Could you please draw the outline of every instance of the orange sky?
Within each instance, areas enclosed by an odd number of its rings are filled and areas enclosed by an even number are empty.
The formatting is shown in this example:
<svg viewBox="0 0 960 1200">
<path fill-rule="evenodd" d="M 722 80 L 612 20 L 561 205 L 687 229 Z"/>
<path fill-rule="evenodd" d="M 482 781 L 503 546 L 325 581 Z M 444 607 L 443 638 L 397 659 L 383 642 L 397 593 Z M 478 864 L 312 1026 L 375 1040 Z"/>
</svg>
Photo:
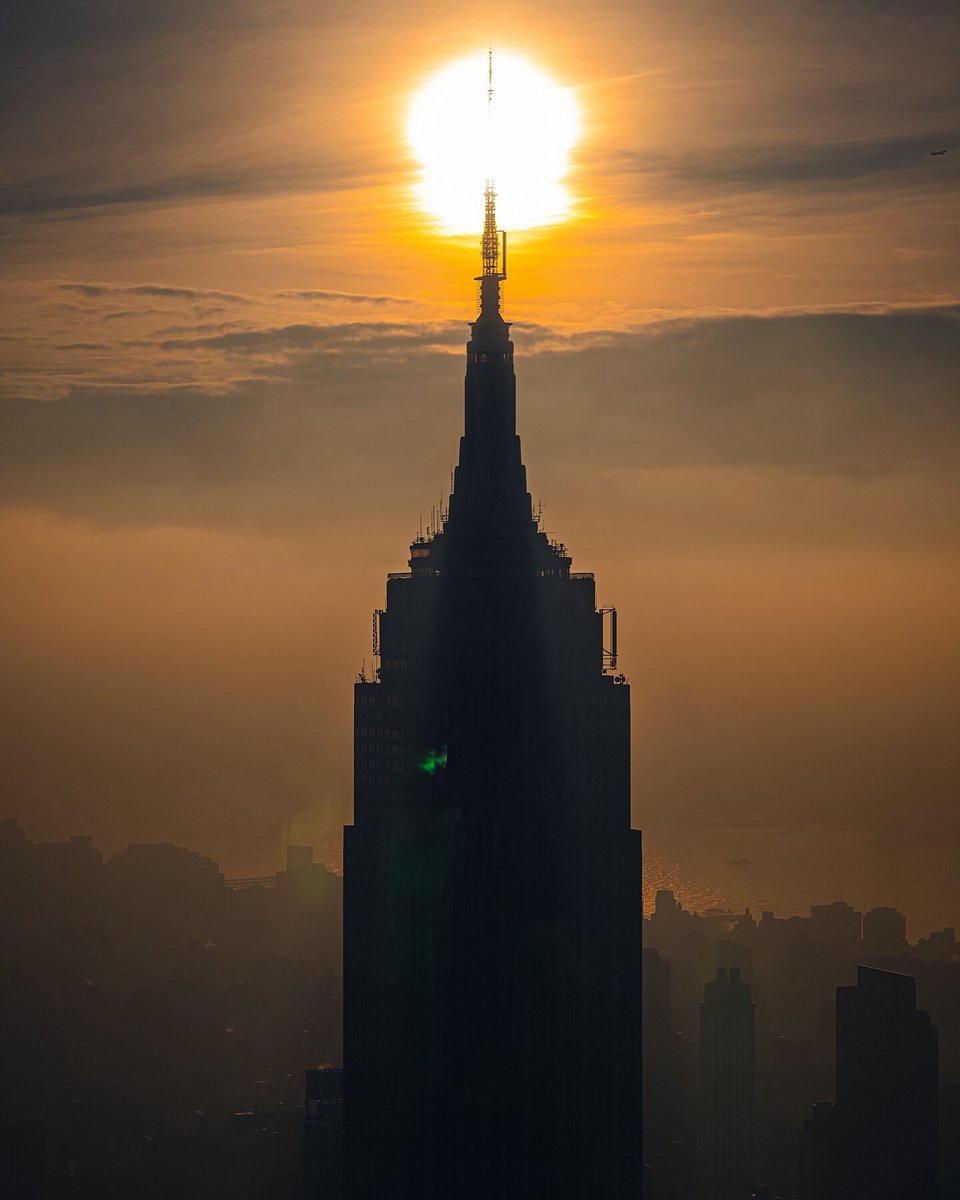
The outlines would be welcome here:
<svg viewBox="0 0 960 1200">
<path fill-rule="evenodd" d="M 2 532 L 5 560 L 4 805 L 37 838 L 92 832 L 105 847 L 166 837 L 218 855 L 230 871 L 268 868 L 283 837 L 332 845 L 350 806 L 350 681 L 369 645 L 369 611 L 382 602 L 384 572 L 404 567 L 405 544 L 444 486 L 459 432 L 463 345 L 473 309 L 476 242 L 438 237 L 412 202 L 415 171 L 402 134 L 410 95 L 438 66 L 486 46 L 472 13 L 439 14 L 435 6 L 172 1 L 161 6 L 76 4 L 52 22 L 46 4 L 14 5 L 3 57 L 6 113 L 0 193 Z M 567 181 L 577 201 L 573 221 L 513 237 L 506 314 L 516 322 L 521 429 L 531 486 L 581 569 L 596 570 L 604 603 L 617 603 L 635 707 L 635 814 L 648 827 L 809 821 L 960 843 L 956 790 L 958 449 L 957 14 L 945 1 L 640 5 L 607 1 L 485 10 L 488 27 L 576 93 L 585 126 Z"/>
</svg>

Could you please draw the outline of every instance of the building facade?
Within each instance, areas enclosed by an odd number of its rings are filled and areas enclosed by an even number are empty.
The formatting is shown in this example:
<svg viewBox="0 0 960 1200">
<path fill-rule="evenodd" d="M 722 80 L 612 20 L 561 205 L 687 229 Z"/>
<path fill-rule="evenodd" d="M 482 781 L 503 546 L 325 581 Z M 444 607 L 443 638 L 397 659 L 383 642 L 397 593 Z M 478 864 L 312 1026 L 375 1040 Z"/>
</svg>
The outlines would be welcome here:
<svg viewBox="0 0 960 1200">
<path fill-rule="evenodd" d="M 641 1171 L 641 846 L 630 819 L 629 687 L 616 671 L 615 644 L 604 649 L 604 613 L 598 610 L 593 575 L 573 573 L 565 547 L 549 539 L 533 515 L 516 427 L 516 385 L 509 326 L 500 313 L 501 261 L 492 187 L 488 187 L 480 307 L 467 348 L 464 431 L 448 509 L 410 548 L 409 571 L 388 577 L 386 607 L 374 617 L 379 667 L 355 686 L 355 822 L 344 831 L 344 1135 L 347 1196 L 354 1198 L 589 1197 L 638 1197 Z"/>
<path fill-rule="evenodd" d="M 718 967 L 715 980 L 706 985 L 700 1011 L 701 1164 L 705 1196 L 713 1200 L 748 1200 L 753 1195 L 756 1177 L 755 1161 L 755 1011 L 751 996 L 751 986 L 740 978 L 740 968 Z"/>
<path fill-rule="evenodd" d="M 860 965 L 857 986 L 836 988 L 836 1104 L 816 1105 L 800 1136 L 800 1196 L 805 1200 L 935 1200 L 938 1189 L 939 1038 L 927 1012 L 916 1009 L 916 982 L 913 977 Z"/>
</svg>

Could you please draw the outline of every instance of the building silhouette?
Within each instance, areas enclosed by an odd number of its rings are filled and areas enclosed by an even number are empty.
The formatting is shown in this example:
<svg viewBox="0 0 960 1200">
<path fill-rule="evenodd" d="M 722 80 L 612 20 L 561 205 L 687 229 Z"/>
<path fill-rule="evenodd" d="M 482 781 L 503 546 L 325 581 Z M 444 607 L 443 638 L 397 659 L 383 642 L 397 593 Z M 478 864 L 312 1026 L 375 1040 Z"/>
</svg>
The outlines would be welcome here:
<svg viewBox="0 0 960 1200">
<path fill-rule="evenodd" d="M 642 953 L 643 989 L 643 1131 L 645 1164 L 644 1197 L 648 1199 L 689 1194 L 695 1170 L 695 1115 L 687 1101 L 691 1083 L 695 1083 L 695 1066 L 685 1058 L 687 1048 L 677 1031 L 673 1001 L 672 963 L 656 949 L 645 946 Z"/>
<path fill-rule="evenodd" d="M 863 950 L 866 955 L 878 957 L 894 957 L 903 955 L 908 949 L 905 916 L 893 907 L 875 907 L 863 915 Z"/>
<path fill-rule="evenodd" d="M 348 1198 L 603 1197 L 608 1200 L 639 1195 L 641 1166 L 641 845 L 630 823 L 629 688 L 616 670 L 614 614 L 607 648 L 592 574 L 573 573 L 566 547 L 548 539 L 533 514 L 516 427 L 516 386 L 509 326 L 500 313 L 501 248 L 492 184 L 487 188 L 479 310 L 467 348 L 464 430 L 448 508 L 410 546 L 409 571 L 388 576 L 386 609 L 374 615 L 379 667 L 355 686 L 355 822 L 344 831 L 344 1086 L 345 1185 Z"/>
<path fill-rule="evenodd" d="M 671 1006 L 671 968 L 669 962 L 654 948 L 645 948 L 642 952 L 643 1009 L 642 1024 L 644 1054 L 643 1063 L 644 1097 L 645 1104 L 643 1130 L 646 1141 L 660 1142 L 668 1140 L 675 1132 L 676 1119 L 675 1106 L 668 1102 L 672 1090 L 671 1085 L 677 1073 Z"/>
<path fill-rule="evenodd" d="M 844 902 L 839 900 L 828 904 L 811 905 L 810 928 L 810 941 L 816 945 L 842 948 L 855 952 L 859 949 L 862 929 L 862 914 Z"/>
<path fill-rule="evenodd" d="M 938 1034 L 926 1012 L 916 1010 L 916 982 L 913 977 L 859 965 L 857 986 L 836 988 L 836 1105 L 816 1105 L 800 1136 L 800 1193 L 803 1200 L 934 1200 L 937 1194 L 938 1160 Z"/>
<path fill-rule="evenodd" d="M 755 1011 L 751 996 L 751 986 L 740 979 L 740 968 L 718 967 L 715 981 L 706 984 L 700 1011 L 701 1165 L 705 1195 L 712 1200 L 746 1200 L 753 1195 L 755 1178 Z"/>
</svg>

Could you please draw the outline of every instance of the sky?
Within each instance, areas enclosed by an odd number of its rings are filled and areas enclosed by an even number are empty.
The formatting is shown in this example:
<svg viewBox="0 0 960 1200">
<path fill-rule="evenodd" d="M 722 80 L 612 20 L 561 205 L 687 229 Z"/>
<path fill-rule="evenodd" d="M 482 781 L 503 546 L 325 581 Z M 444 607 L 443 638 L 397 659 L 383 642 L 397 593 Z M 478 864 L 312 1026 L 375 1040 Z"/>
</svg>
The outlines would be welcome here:
<svg viewBox="0 0 960 1200">
<path fill-rule="evenodd" d="M 38 840 L 89 832 L 108 851 L 132 841 L 174 840 L 215 856 L 230 876 L 272 871 L 283 843 L 313 840 L 331 863 L 351 804 L 352 681 L 370 649 L 370 611 L 383 603 L 385 572 L 405 568 L 408 542 L 447 486 L 462 420 L 463 347 L 474 312 L 478 238 L 444 236 L 420 208 L 404 123 L 416 90 L 451 61 L 493 45 L 526 57 L 573 93 L 583 124 L 565 183 L 575 201 L 568 221 L 513 235 L 505 314 L 513 321 L 525 463 L 546 522 L 620 613 L 622 663 L 632 682 L 635 823 L 676 836 L 719 826 L 864 829 L 892 854 L 921 846 L 959 848 L 960 561 L 960 99 L 957 8 L 946 0 L 683 0 L 667 5 L 605 0 L 475 6 L 246 0 L 10 1 L 0 18 L 0 275 L 0 527 L 4 575 L 1 807 Z"/>
</svg>

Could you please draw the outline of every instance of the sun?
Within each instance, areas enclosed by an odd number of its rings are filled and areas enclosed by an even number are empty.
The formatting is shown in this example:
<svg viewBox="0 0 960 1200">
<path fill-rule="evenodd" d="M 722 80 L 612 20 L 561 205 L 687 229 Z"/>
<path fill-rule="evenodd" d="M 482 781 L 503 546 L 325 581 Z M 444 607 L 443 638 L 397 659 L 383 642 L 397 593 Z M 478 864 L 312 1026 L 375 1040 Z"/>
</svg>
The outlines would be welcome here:
<svg viewBox="0 0 960 1200">
<path fill-rule="evenodd" d="M 447 233 L 475 232 L 482 225 L 484 185 L 489 178 L 495 181 L 499 225 L 512 231 L 553 223 L 566 217 L 572 201 L 562 182 L 568 170 L 568 157 L 579 136 L 579 112 L 571 90 L 562 86 L 518 55 L 496 52 L 493 57 L 493 96 L 488 103 L 488 54 L 484 52 L 463 59 L 440 71 L 423 86 L 411 105 L 406 129 L 411 148 L 422 169 L 416 192 L 421 205 Z"/>
</svg>

